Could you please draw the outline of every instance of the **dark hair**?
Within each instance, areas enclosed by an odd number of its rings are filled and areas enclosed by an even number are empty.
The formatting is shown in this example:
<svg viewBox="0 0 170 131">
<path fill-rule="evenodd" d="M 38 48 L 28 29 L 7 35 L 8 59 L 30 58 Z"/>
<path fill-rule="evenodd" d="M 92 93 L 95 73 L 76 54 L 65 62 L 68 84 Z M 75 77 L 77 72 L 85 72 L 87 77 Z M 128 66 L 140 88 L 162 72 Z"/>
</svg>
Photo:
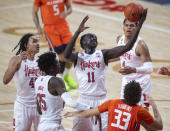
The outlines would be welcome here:
<svg viewBox="0 0 170 131">
<path fill-rule="evenodd" d="M 85 35 L 81 36 L 80 43 L 82 49 L 84 49 L 84 46 L 83 46 L 86 39 L 90 38 L 91 37 L 96 37 L 96 39 L 97 39 L 96 35 L 92 33 L 87 33 L 89 34 L 83 34 Z"/>
<path fill-rule="evenodd" d="M 16 55 L 19 55 L 21 52 L 26 51 L 26 47 L 28 43 L 30 37 L 34 35 L 32 33 L 28 33 L 26 34 L 22 37 L 17 45 L 16 45 L 12 51 L 14 51 L 19 45 L 19 48 L 17 52 L 16 51 Z"/>
<path fill-rule="evenodd" d="M 128 19 L 125 18 L 123 22 L 124 25 L 125 23 Z M 139 22 L 135 22 L 135 25 L 138 26 Z"/>
<path fill-rule="evenodd" d="M 124 97 L 127 104 L 130 105 L 135 105 L 139 102 L 141 98 L 141 94 L 142 90 L 140 84 L 138 82 L 134 81 L 131 81 L 125 85 L 124 93 Z"/>
<path fill-rule="evenodd" d="M 47 52 L 39 56 L 39 59 L 37 60 L 39 69 L 47 74 L 49 73 L 51 66 L 55 66 L 56 64 L 56 54 L 53 52 Z"/>
</svg>

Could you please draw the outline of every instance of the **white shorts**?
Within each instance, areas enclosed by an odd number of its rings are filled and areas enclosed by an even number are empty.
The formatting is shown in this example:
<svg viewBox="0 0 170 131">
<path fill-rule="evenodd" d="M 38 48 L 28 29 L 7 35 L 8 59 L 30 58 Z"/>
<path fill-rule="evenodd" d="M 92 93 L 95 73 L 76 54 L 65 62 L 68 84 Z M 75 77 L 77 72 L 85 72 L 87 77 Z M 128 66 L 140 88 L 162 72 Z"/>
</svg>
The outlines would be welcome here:
<svg viewBox="0 0 170 131">
<path fill-rule="evenodd" d="M 39 114 L 37 110 L 37 107 L 29 107 L 17 101 L 15 101 L 14 108 L 13 124 L 14 127 L 13 127 L 15 131 L 30 131 L 31 129 L 32 121 L 34 124 L 34 131 L 37 131 L 38 130 L 39 118 Z"/>
<path fill-rule="evenodd" d="M 95 117 L 84 118 L 76 117 L 75 116 L 73 123 L 73 131 L 99 131 L 99 123 L 95 124 Z M 81 103 L 86 104 L 92 107 L 96 107 L 102 104 L 106 101 L 107 101 L 107 100 L 106 96 L 102 96 L 98 97 L 88 96 L 80 95 L 77 101 Z M 102 125 L 102 131 L 107 131 L 108 123 L 108 113 L 106 112 L 101 114 L 99 115 L 101 115 Z"/>
<path fill-rule="evenodd" d="M 146 94 L 150 96 L 151 90 L 151 85 L 152 87 L 151 80 L 152 79 L 148 79 L 146 80 L 145 78 L 145 81 L 141 82 L 139 78 L 139 81 L 137 78 L 135 81 L 140 83 L 140 85 L 142 89 L 142 93 L 140 102 L 137 104 L 140 105 L 143 107 L 149 108 L 149 103 L 147 99 L 146 98 Z M 124 99 L 124 91 L 125 85 L 129 82 L 131 81 L 127 81 L 127 80 L 123 78 L 122 81 L 121 95 L 121 99 Z"/>
<path fill-rule="evenodd" d="M 43 122 L 41 119 L 38 127 L 38 131 L 65 131 L 64 127 L 61 125 L 61 119 L 60 122 L 58 121 L 46 121 L 44 120 Z"/>
</svg>

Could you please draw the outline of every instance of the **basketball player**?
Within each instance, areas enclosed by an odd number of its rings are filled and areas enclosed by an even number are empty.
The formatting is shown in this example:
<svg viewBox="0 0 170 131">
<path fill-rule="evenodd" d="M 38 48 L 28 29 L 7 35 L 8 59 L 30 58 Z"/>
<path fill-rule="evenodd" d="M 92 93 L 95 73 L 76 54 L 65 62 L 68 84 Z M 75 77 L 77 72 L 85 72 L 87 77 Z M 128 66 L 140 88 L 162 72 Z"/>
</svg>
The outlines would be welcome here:
<svg viewBox="0 0 170 131">
<path fill-rule="evenodd" d="M 170 72 L 167 67 L 161 67 L 158 71 L 158 73 L 162 75 L 166 75 L 170 76 Z"/>
<path fill-rule="evenodd" d="M 56 58 L 56 54 L 52 52 L 48 52 L 41 55 L 40 56 L 38 60 L 38 66 L 42 72 L 43 71 L 45 74 L 45 76 L 41 76 L 36 80 L 35 85 L 35 89 L 37 96 L 38 104 L 37 102 L 39 114 L 43 114 L 40 117 L 40 123 L 38 127 L 38 130 L 41 131 L 64 131 L 64 129 L 62 125 L 61 124 L 61 113 L 64 107 L 63 103 L 63 99 L 66 103 L 66 104 L 74 108 L 76 108 L 79 110 L 89 109 L 89 106 L 88 106 L 78 103 L 72 99 L 68 93 L 66 92 L 65 85 L 62 79 L 55 76 L 59 73 L 59 68 L 60 68 L 58 60 Z"/>
<path fill-rule="evenodd" d="M 12 57 L 10 61 L 7 69 L 5 73 L 3 78 L 3 82 L 4 84 L 8 84 L 12 79 L 14 76 L 15 86 L 16 84 L 17 94 L 16 99 L 14 105 L 14 113 L 13 122 L 14 130 L 17 131 L 30 131 L 30 129 L 33 122 L 34 124 L 34 131 L 37 131 L 37 129 L 39 121 L 39 115 L 37 111 L 36 98 L 35 90 L 34 87 L 34 83 L 37 78 L 42 74 L 38 67 L 37 62 L 36 63 L 37 57 L 35 56 L 39 51 L 39 43 L 38 45 L 39 38 L 35 36 L 32 34 L 25 34 L 20 40 L 18 44 L 14 49 L 15 50 L 19 45 L 19 50 L 17 51 L 16 56 Z"/>
<path fill-rule="evenodd" d="M 95 108 L 83 111 L 84 112 L 69 112 L 65 114 L 65 117 L 70 117 L 74 116 L 83 117 L 88 117 L 100 114 L 100 113 L 107 112 L 108 110 L 109 116 L 108 127 L 108 131 L 139 131 L 140 129 L 140 124 L 142 120 L 144 122 L 152 128 L 156 130 L 162 130 L 163 128 L 163 126 L 161 116 L 153 99 L 151 97 L 149 101 L 150 105 L 151 104 L 153 111 L 154 115 L 154 119 L 152 116 L 146 109 L 139 105 L 136 104 L 140 101 L 141 95 L 141 90 L 140 84 L 134 81 L 132 81 L 125 85 L 124 94 L 124 99 L 110 100 L 109 100 L 105 102 L 101 105 Z"/>
<path fill-rule="evenodd" d="M 139 37 L 138 37 L 132 49 L 121 56 L 120 57 L 121 64 L 121 68 L 119 72 L 123 75 L 121 93 L 121 99 L 123 99 L 124 94 L 124 88 L 127 83 L 132 80 L 134 80 L 140 83 L 141 85 L 142 91 L 142 95 L 141 100 L 139 104 L 147 108 L 149 107 L 149 104 L 147 100 L 146 99 L 146 94 L 149 95 L 150 95 L 151 89 L 151 78 L 150 74 L 151 74 L 153 69 L 152 64 L 152 62 L 148 48 L 145 42 Z M 124 35 L 120 36 L 117 37 L 117 40 L 118 46 L 122 46 L 127 44 L 128 42 L 132 37 L 134 32 L 138 26 L 139 23 L 137 22 L 130 22 L 129 20 L 125 19 L 124 18 L 123 27 Z"/>
<path fill-rule="evenodd" d="M 69 91 L 71 87 L 73 89 L 77 87 L 77 85 L 72 79 L 68 73 L 68 72 L 71 67 L 71 63 L 65 62 L 63 55 L 63 53 L 69 41 L 71 40 L 72 36 L 68 24 L 66 20 L 66 17 L 72 13 L 72 9 L 70 0 L 34 0 L 33 12 L 32 13 L 34 22 L 38 31 L 38 34 L 42 34 L 43 31 L 42 30 L 39 21 L 38 13 L 39 9 L 41 9 L 41 13 L 44 26 L 44 30 L 46 39 L 47 39 L 50 50 L 55 51 L 58 55 L 61 69 L 60 70 L 60 74 L 64 76 L 63 77 L 65 81 L 67 91 Z M 65 8 L 66 6 L 66 10 Z M 66 65 L 66 69 L 65 67 Z"/>
<path fill-rule="evenodd" d="M 103 103 L 106 99 L 105 77 L 105 74 L 108 63 L 109 60 L 117 57 L 125 53 L 125 52 L 130 50 L 135 42 L 143 23 L 145 20 L 147 12 L 147 10 L 145 10 L 143 14 L 143 16 L 136 30 L 127 45 L 116 47 L 111 49 L 97 50 L 96 51 L 97 43 L 97 38 L 95 34 L 89 33 L 82 36 L 80 42 L 82 48 L 86 52 L 71 52 L 75 45 L 75 42 L 81 32 L 82 32 L 89 27 L 84 26 L 85 22 L 88 20 L 88 16 L 85 17 L 81 23 L 79 27 L 75 33 L 72 39 L 66 48 L 65 52 L 64 53 L 65 58 L 66 58 L 75 64 L 75 69 L 77 77 L 79 84 L 79 96 L 78 101 L 85 104 L 89 105 L 91 107 L 95 107 Z M 90 118 L 81 118 L 77 117 L 74 119 L 73 130 L 76 131 L 80 131 L 78 130 L 84 131 L 99 130 L 98 127 L 100 126 L 92 124 Z M 107 114 L 105 113 L 101 115 L 102 123 L 102 131 L 107 130 Z"/>
</svg>

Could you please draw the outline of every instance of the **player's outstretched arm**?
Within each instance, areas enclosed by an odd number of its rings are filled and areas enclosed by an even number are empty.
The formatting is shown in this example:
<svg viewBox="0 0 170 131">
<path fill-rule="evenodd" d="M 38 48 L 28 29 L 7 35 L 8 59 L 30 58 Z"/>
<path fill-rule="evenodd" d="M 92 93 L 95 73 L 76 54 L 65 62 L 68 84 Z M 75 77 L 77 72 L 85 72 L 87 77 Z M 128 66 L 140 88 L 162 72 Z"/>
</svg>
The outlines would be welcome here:
<svg viewBox="0 0 170 131">
<path fill-rule="evenodd" d="M 55 96 L 59 96 L 57 95 L 61 96 L 61 97 L 67 105 L 73 108 L 77 108 L 75 109 L 80 110 L 90 109 L 90 106 L 77 102 L 71 98 L 71 97 L 67 91 L 66 90 L 65 85 L 62 79 L 57 77 L 52 77 L 49 81 L 48 85 L 48 89 L 51 94 Z"/>
<path fill-rule="evenodd" d="M 151 125 L 148 125 L 158 130 L 162 130 L 163 129 L 163 125 L 161 116 L 157 107 L 157 106 L 152 97 L 149 97 L 149 102 L 152 107 L 154 115 L 154 119 L 153 123 L 149 124 Z"/>
<path fill-rule="evenodd" d="M 76 112 L 67 112 L 65 115 L 64 113 L 64 117 L 72 117 L 76 116 L 81 117 L 87 117 L 94 116 L 100 114 L 99 110 L 97 109 L 99 108 L 95 108 L 87 110 Z"/>
<path fill-rule="evenodd" d="M 136 29 L 131 38 L 125 46 L 118 46 L 111 49 L 108 49 L 102 50 L 104 57 L 106 63 L 108 63 L 108 60 L 111 59 L 115 58 L 120 56 L 131 49 L 136 41 L 137 38 L 141 28 L 146 18 L 147 14 L 147 9 L 144 9 L 142 16 L 142 18 L 141 18 L 139 23 Z"/>
<path fill-rule="evenodd" d="M 71 40 L 68 44 L 64 52 L 64 57 L 72 62 L 75 62 L 77 59 L 77 53 L 72 52 L 73 48 L 75 47 L 75 43 L 80 33 L 87 29 L 88 28 L 90 27 L 85 27 L 85 25 L 86 21 L 90 18 L 87 16 L 85 17 L 84 18 L 80 24 L 77 30 L 74 34 Z"/>
<path fill-rule="evenodd" d="M 16 56 L 12 57 L 9 63 L 7 70 L 6 70 L 3 78 L 3 82 L 4 84 L 8 84 L 11 80 L 13 77 L 15 73 L 20 67 L 20 65 L 22 61 L 23 60 L 27 58 L 27 52 L 25 51 L 21 53 L 20 56 Z"/>
</svg>

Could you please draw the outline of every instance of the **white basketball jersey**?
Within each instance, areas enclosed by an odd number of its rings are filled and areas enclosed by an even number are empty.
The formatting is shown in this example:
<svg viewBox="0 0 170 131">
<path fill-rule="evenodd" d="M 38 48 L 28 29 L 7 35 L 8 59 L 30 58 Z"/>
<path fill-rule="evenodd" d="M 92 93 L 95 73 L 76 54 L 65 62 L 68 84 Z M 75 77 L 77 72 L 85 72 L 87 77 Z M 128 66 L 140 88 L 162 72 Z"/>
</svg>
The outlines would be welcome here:
<svg viewBox="0 0 170 131">
<path fill-rule="evenodd" d="M 63 110 L 63 101 L 61 97 L 59 96 L 54 96 L 49 93 L 48 88 L 48 84 L 49 80 L 53 77 L 48 75 L 46 76 L 42 76 L 37 79 L 35 83 L 35 89 L 38 101 L 39 102 L 42 113 L 41 118 L 41 122 L 42 120 L 53 121 L 60 120 L 61 118 L 61 113 Z"/>
<path fill-rule="evenodd" d="M 79 84 L 79 90 L 80 94 L 84 95 L 95 96 L 99 96 L 106 95 L 105 80 L 105 75 L 107 66 L 104 61 L 103 55 L 101 51 L 102 50 L 97 50 L 92 54 L 90 54 L 90 55 L 83 52 L 79 52 L 78 55 L 77 63 L 75 67 L 75 69 L 77 77 Z"/>
<path fill-rule="evenodd" d="M 126 66 L 135 67 L 133 68 L 139 67 L 143 65 L 143 63 L 139 55 L 138 57 L 136 54 L 136 47 L 139 42 L 141 39 L 142 38 L 138 37 L 134 45 L 131 50 L 125 53 L 121 56 L 120 55 L 121 68 L 125 67 Z M 132 80 L 135 80 L 141 84 L 141 86 L 142 88 L 142 84 L 143 86 L 145 82 L 146 83 L 150 82 L 150 74 L 146 74 L 134 73 L 130 73 L 132 74 L 125 75 L 123 76 L 123 80 L 128 82 Z M 118 47 L 119 46 L 125 45 L 125 36 L 123 35 L 120 39 L 118 43 Z M 121 83 L 124 85 L 127 83 Z"/>
<path fill-rule="evenodd" d="M 38 67 L 37 61 L 38 57 L 35 56 L 34 60 L 32 61 L 31 61 L 27 59 L 22 61 L 19 69 L 14 75 L 14 79 L 17 91 L 17 96 L 16 100 L 19 102 L 28 106 L 36 106 L 36 96 L 34 87 L 34 83 L 37 78 L 41 75 L 41 72 Z"/>
</svg>

